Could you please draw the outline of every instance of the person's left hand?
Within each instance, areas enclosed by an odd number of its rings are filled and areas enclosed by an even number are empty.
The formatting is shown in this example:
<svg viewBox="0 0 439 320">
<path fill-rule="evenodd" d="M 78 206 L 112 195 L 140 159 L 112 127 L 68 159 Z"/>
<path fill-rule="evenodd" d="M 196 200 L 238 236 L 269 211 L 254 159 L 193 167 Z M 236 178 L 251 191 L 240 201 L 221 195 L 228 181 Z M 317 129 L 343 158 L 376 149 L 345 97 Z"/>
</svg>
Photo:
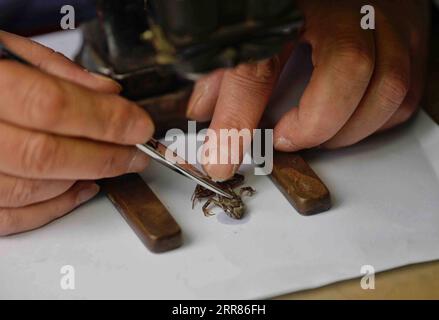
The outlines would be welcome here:
<svg viewBox="0 0 439 320">
<path fill-rule="evenodd" d="M 429 19 L 429 0 L 384 1 L 371 0 L 367 2 L 376 8 L 376 31 L 364 30 L 360 28 L 362 0 L 340 0 L 335 7 L 334 2 L 325 0 L 300 0 L 299 5 L 306 18 L 301 40 L 311 45 L 314 69 L 312 77 L 301 99 L 299 106 L 286 113 L 277 124 L 274 131 L 275 149 L 283 151 L 292 151 L 319 146 L 334 148 L 351 145 L 378 131 L 398 125 L 409 119 L 416 111 L 422 94 L 428 49 Z M 286 50 L 285 54 L 254 64 L 241 65 L 231 70 L 220 70 L 197 81 L 187 112 L 188 117 L 200 121 L 212 120 L 210 128 L 216 131 L 220 129 L 253 129 L 257 127 L 275 85 L 284 65 L 292 51 Z M 223 165 L 209 162 L 204 168 L 209 175 L 216 180 L 224 180 L 232 177 L 238 166 L 230 164 Z M 230 149 L 231 153 L 240 151 Z"/>
</svg>

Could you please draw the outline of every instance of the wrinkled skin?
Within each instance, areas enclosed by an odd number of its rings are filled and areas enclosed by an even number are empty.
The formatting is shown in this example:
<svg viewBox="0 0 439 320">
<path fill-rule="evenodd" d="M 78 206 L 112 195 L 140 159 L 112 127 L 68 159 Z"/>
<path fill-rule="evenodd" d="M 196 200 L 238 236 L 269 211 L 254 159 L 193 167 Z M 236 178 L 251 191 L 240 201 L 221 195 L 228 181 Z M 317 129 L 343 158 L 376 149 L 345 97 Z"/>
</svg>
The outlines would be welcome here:
<svg viewBox="0 0 439 320">
<path fill-rule="evenodd" d="M 0 41 L 11 50 L 38 68 L 32 67 L 8 60 L 0 60 L 0 237 L 37 228 L 66 214 L 95 196 L 99 191 L 99 186 L 92 180 L 121 175 L 126 173 L 144 171 L 149 159 L 132 145 L 143 143 L 153 135 L 154 126 L 150 118 L 139 106 L 118 96 L 121 88 L 115 81 L 88 72 L 63 56 L 28 39 L 0 31 Z"/>
<path fill-rule="evenodd" d="M 277 150 L 290 152 L 320 146 L 326 148 L 339 148 L 354 144 L 375 133 L 404 123 L 416 112 L 424 89 L 430 25 L 430 0 L 337 0 L 298 0 L 298 5 L 304 14 L 305 24 L 301 33 L 300 41 L 309 44 L 312 49 L 313 74 L 297 106 L 292 106 L 274 126 L 274 143 Z M 241 65 L 233 69 L 217 71 L 199 80 L 196 86 L 186 113 L 191 119 L 203 121 L 212 120 L 210 127 L 219 135 L 219 129 L 256 129 L 264 112 L 271 112 L 265 109 L 287 60 L 295 52 L 292 44 L 276 57 L 257 63 Z M 217 154 L 211 152 L 203 169 L 215 180 L 228 180 L 240 166 L 232 164 L 219 164 L 214 162 L 223 147 L 217 142 Z M 366 4 L 374 6 L 376 15 L 376 30 L 364 30 L 360 27 L 361 7 Z M 230 159 L 243 157 L 243 150 L 231 150 L 229 145 L 228 152 Z M 291 78 L 295 74 L 285 76 Z"/>
</svg>

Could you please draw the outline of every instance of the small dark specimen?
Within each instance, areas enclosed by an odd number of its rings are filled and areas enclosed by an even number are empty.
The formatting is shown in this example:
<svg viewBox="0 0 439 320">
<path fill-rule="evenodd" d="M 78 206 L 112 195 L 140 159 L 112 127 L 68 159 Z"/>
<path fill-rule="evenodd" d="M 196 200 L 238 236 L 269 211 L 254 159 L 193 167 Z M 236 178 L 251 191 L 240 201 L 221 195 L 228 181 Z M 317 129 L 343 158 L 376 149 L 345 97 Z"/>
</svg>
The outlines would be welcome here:
<svg viewBox="0 0 439 320">
<path fill-rule="evenodd" d="M 217 194 L 199 185 L 198 184 L 192 196 L 192 208 L 194 208 L 196 201 L 207 198 L 207 202 L 203 205 L 202 209 L 205 216 L 211 216 L 209 206 L 213 204 L 223 209 L 225 213 L 234 219 L 241 219 L 244 215 L 246 209 L 241 197 L 245 195 L 252 196 L 256 191 L 250 187 L 242 187 L 238 195 L 233 189 L 238 187 L 244 183 L 244 175 L 236 174 L 232 179 L 219 183 L 224 190 L 227 190 L 235 196 L 231 199 Z"/>
</svg>

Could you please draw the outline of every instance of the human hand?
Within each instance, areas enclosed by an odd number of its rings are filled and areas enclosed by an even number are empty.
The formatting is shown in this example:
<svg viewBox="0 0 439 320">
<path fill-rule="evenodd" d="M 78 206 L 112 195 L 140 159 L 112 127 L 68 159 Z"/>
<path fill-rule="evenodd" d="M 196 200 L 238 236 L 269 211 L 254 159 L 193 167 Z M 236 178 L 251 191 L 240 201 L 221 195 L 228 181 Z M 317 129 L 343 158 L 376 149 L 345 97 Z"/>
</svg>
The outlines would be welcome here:
<svg viewBox="0 0 439 320">
<path fill-rule="evenodd" d="M 423 91 L 428 47 L 429 21 L 429 0 L 383 1 L 341 0 L 336 2 L 321 0 L 299 0 L 298 4 L 304 14 L 305 22 L 300 41 L 310 43 L 312 50 L 313 74 L 297 108 L 293 108 L 283 116 L 274 128 L 274 145 L 277 150 L 290 152 L 318 146 L 336 148 L 351 145 L 378 131 L 393 127 L 406 121 L 416 112 Z M 200 121 L 212 120 L 210 128 L 216 131 L 220 129 L 253 129 L 257 127 L 281 71 L 293 49 L 288 47 L 283 54 L 266 61 L 239 66 L 232 70 L 221 70 L 203 78 L 196 85 L 187 113 L 188 117 Z M 237 165 L 208 163 L 205 167 L 206 172 L 215 179 L 223 180 L 232 177 Z M 364 30 L 360 28 L 361 15 L 360 10 L 363 4 L 373 5 L 376 13 L 376 30 Z M 229 154 L 240 151 L 230 149 Z M 242 161 L 242 152 L 238 155 Z"/>
<path fill-rule="evenodd" d="M 0 231 L 0 235 L 7 235 L 32 229 L 39 227 L 67 213 L 96 195 L 100 188 L 90 180 L 120 175 L 126 173 L 144 170 L 149 158 L 132 146 L 149 140 L 155 128 L 148 115 L 136 105 L 118 96 L 121 87 L 112 80 L 91 74 L 77 66 L 65 57 L 27 39 L 0 31 L 0 41 L 13 51 L 35 65 L 38 69 L 20 64 L 14 61 L 0 60 Z"/>
</svg>

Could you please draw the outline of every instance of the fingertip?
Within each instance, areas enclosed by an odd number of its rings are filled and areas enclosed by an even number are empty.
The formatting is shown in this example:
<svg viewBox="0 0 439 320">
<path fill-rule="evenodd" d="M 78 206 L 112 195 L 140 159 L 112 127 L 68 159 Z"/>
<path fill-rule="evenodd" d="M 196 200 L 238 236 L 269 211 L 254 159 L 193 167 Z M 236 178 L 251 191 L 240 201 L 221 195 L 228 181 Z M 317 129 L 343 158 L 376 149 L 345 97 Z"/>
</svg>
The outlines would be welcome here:
<svg viewBox="0 0 439 320">
<path fill-rule="evenodd" d="M 237 170 L 239 165 L 227 164 L 208 164 L 203 167 L 205 171 L 211 179 L 217 182 L 222 182 L 228 180 L 233 177 Z"/>
<path fill-rule="evenodd" d="M 203 168 L 208 175 L 210 177 L 215 181 L 225 181 L 233 177 L 239 167 L 243 157 L 241 152 L 246 147 L 239 144 L 230 143 L 228 139 L 222 139 L 220 134 L 216 134 L 214 130 L 210 129 L 209 130 L 206 136 L 206 140 L 203 146 L 202 160 Z M 232 135 L 231 139 L 234 139 Z"/>
<path fill-rule="evenodd" d="M 96 82 L 96 89 L 102 92 L 112 94 L 120 94 L 123 89 L 122 85 L 121 85 L 116 81 L 111 78 L 105 76 L 97 73 L 89 72 L 87 71 L 89 75 L 91 75 Z"/>
<path fill-rule="evenodd" d="M 155 130 L 155 125 L 153 121 L 149 115 L 146 115 L 146 122 L 147 124 L 145 128 L 146 134 L 145 133 L 146 140 L 142 142 L 145 142 L 149 140 L 154 136 Z"/>
<path fill-rule="evenodd" d="M 142 109 L 136 105 L 136 107 L 140 110 L 136 117 L 134 125 L 129 129 L 128 135 L 133 138 L 127 140 L 132 140 L 135 144 L 140 143 L 144 143 L 148 141 L 153 137 L 155 130 L 155 125 L 152 119 L 147 112 Z"/>
<path fill-rule="evenodd" d="M 127 172 L 130 173 L 134 173 L 143 172 L 149 164 L 149 157 L 143 153 L 143 152 L 138 149 L 135 149 L 133 156 L 129 163 Z"/>
<path fill-rule="evenodd" d="M 294 141 L 292 126 L 293 126 L 297 118 L 297 110 L 298 109 L 294 108 L 284 115 L 277 124 L 274 129 L 274 148 L 279 151 L 288 152 L 292 152 L 297 151 L 303 149 L 298 143 Z"/>
<path fill-rule="evenodd" d="M 100 190 L 100 188 L 96 183 L 88 181 L 81 181 L 83 182 L 78 182 L 76 186 L 78 190 L 77 193 L 76 200 L 76 204 L 79 205 L 84 203 L 90 200 L 98 194 Z"/>
</svg>

